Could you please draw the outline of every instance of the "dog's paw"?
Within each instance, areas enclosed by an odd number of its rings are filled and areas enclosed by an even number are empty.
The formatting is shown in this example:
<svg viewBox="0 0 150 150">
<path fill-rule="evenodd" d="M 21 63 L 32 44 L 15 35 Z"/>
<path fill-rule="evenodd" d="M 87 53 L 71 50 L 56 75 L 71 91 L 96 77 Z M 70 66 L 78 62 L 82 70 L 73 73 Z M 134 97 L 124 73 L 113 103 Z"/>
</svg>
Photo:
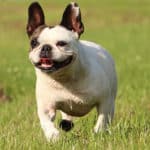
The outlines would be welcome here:
<svg viewBox="0 0 150 150">
<path fill-rule="evenodd" d="M 73 122 L 68 120 L 62 120 L 59 125 L 59 126 L 62 130 L 66 131 L 66 132 L 71 130 L 74 126 Z"/>
<path fill-rule="evenodd" d="M 52 130 L 45 133 L 46 138 L 48 142 L 52 141 L 53 142 L 57 141 L 59 138 L 59 131 L 56 129 L 52 129 Z"/>
</svg>

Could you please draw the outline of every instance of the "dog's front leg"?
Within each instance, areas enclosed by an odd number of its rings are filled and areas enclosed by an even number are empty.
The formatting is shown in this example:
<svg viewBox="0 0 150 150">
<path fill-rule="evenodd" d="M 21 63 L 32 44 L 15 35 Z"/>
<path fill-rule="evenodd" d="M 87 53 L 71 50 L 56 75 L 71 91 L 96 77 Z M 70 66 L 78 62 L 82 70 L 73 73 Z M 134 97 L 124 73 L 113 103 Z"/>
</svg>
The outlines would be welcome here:
<svg viewBox="0 0 150 150">
<path fill-rule="evenodd" d="M 54 123 L 56 112 L 57 111 L 53 108 L 45 109 L 39 107 L 38 110 L 38 115 L 40 120 L 41 126 L 48 141 L 52 140 L 53 141 L 57 140 L 59 136 L 59 131 L 55 128 Z"/>
<path fill-rule="evenodd" d="M 66 132 L 71 130 L 74 126 L 73 122 L 72 121 L 73 118 L 71 118 L 73 117 L 61 111 L 62 117 L 62 121 L 61 119 L 60 125 L 59 125 L 62 130 L 66 131 Z"/>
</svg>

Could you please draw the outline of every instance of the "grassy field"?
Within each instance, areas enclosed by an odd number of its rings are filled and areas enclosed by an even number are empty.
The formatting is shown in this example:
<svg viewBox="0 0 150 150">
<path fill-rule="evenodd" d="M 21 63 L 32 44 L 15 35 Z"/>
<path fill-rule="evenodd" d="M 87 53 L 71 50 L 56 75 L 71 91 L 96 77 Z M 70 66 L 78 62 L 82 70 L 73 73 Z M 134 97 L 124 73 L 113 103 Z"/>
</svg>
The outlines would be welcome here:
<svg viewBox="0 0 150 150">
<path fill-rule="evenodd" d="M 99 1 L 95 0 L 77 0 L 82 10 L 83 20 L 85 27 L 85 32 L 81 39 L 91 40 L 101 44 L 104 47 L 109 50 L 115 60 L 118 74 L 118 95 L 116 101 L 116 106 L 115 117 L 113 123 L 109 128 L 107 132 L 100 133 L 96 135 L 92 132 L 95 121 L 97 116 L 94 110 L 84 117 L 74 119 L 75 126 L 73 130 L 67 134 L 63 132 L 59 141 L 55 143 L 47 143 L 41 129 L 37 115 L 36 104 L 34 90 L 35 77 L 33 68 L 28 59 L 28 51 L 29 47 L 28 40 L 25 30 L 27 17 L 27 8 L 31 1 L 27 0 L 18 1 L 16 0 L 10 1 L 12 0 L 0 1 L 1 8 L 0 9 L 0 150 L 45 150 L 49 149 L 56 150 L 150 150 L 150 0 L 103 0 Z M 40 0 L 41 4 L 46 11 L 47 24 L 54 25 L 58 23 L 60 19 L 65 6 L 70 1 L 66 0 L 45 1 Z M 56 125 L 58 125 L 60 118 L 59 114 L 56 120 Z"/>
</svg>

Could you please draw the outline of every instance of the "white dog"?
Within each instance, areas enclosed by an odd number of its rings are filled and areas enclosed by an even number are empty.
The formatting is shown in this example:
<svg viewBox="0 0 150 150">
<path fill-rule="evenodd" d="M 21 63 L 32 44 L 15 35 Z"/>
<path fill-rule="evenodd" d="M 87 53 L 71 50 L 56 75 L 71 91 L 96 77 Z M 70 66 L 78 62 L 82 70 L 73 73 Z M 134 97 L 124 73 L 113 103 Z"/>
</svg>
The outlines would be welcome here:
<svg viewBox="0 0 150 150">
<path fill-rule="evenodd" d="M 28 16 L 27 33 L 31 41 L 30 43 L 31 47 L 29 53 L 29 57 L 35 68 L 37 78 L 36 85 L 36 94 L 38 110 L 38 114 L 42 128 L 48 140 L 58 138 L 59 132 L 54 125 L 54 121 L 56 113 L 56 110 L 60 110 L 62 114 L 62 121 L 60 122 L 60 126 L 63 130 L 68 131 L 73 127 L 72 116 L 82 116 L 88 113 L 93 107 L 97 107 L 98 119 L 94 129 L 95 132 L 104 129 L 112 119 L 114 114 L 116 91 L 117 93 L 117 81 L 114 61 L 107 51 L 97 44 L 91 42 L 79 40 L 80 35 L 84 32 L 84 27 L 82 22 L 80 9 L 77 3 L 72 2 L 66 7 L 60 24 L 55 26 L 49 26 L 45 25 L 45 20 L 43 11 L 40 5 L 36 1 L 30 5 L 28 12 Z"/>
</svg>

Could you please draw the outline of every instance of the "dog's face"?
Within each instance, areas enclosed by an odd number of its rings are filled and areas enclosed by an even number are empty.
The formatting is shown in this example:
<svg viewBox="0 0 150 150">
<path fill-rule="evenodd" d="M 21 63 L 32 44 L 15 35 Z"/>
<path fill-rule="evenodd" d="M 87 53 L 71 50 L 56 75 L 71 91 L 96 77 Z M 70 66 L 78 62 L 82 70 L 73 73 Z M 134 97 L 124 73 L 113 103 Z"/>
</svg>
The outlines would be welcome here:
<svg viewBox="0 0 150 150">
<path fill-rule="evenodd" d="M 81 13 L 79 8 L 77 4 L 76 3 L 72 3 L 67 6 L 64 12 L 61 23 L 58 25 L 53 27 L 45 25 L 45 20 L 43 11 L 40 5 L 36 2 L 31 4 L 29 8 L 28 15 L 27 33 L 30 39 L 30 43 L 31 47 L 29 53 L 29 57 L 31 61 L 35 66 L 36 67 L 47 73 L 56 71 L 60 69 L 64 68 L 70 64 L 76 59 L 77 51 L 75 44 L 78 39 L 83 32 L 84 31 L 84 27 L 82 22 L 81 21 Z"/>
</svg>

